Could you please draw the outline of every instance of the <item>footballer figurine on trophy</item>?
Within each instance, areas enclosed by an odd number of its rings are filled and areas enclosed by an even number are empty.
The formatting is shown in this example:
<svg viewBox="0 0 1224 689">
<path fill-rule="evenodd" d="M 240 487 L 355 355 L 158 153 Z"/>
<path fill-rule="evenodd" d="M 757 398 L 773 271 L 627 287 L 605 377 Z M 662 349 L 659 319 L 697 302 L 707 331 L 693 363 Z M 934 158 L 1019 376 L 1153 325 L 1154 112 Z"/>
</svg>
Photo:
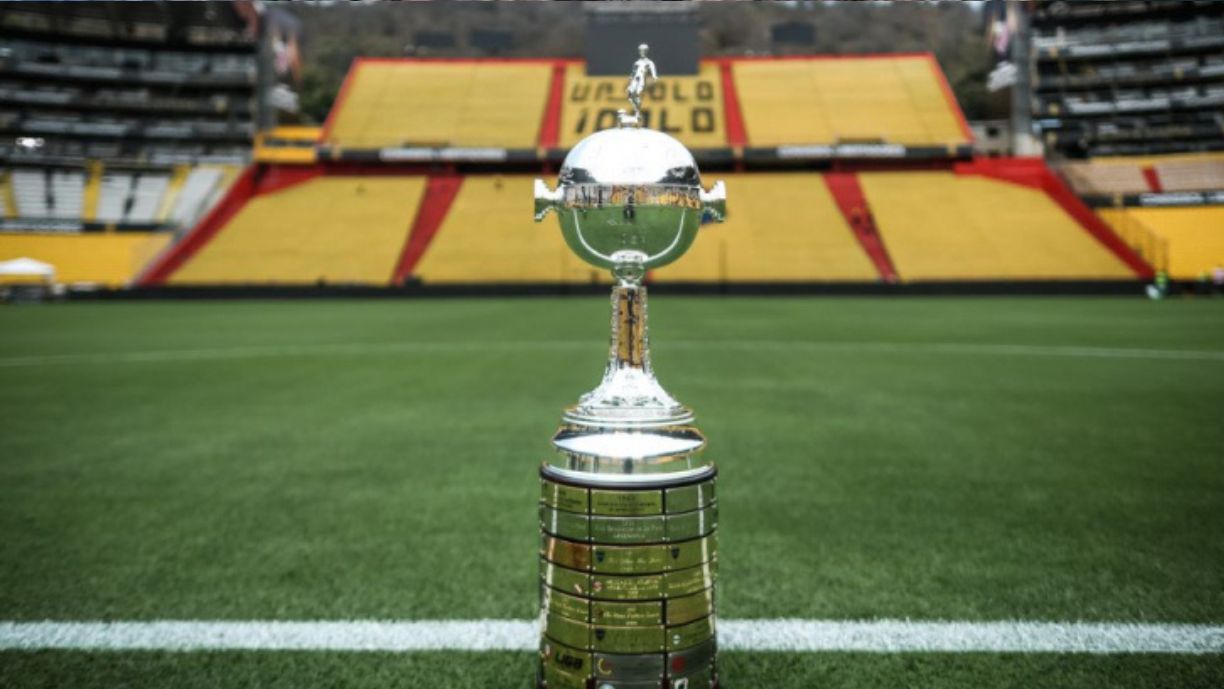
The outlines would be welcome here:
<svg viewBox="0 0 1224 689">
<path fill-rule="evenodd" d="M 541 464 L 540 643 L 539 686 L 548 689 L 711 689 L 718 684 L 715 629 L 715 589 L 717 554 L 716 467 L 702 453 L 707 441 L 695 426 L 693 413 L 663 389 L 652 371 L 648 346 L 646 292 L 642 282 L 647 271 L 675 262 L 692 244 L 704 217 L 721 222 L 725 214 L 725 187 L 721 181 L 704 191 L 693 155 L 675 138 L 640 126 L 640 97 L 647 78 L 656 78 L 644 44 L 627 90 L 636 114 L 622 113 L 618 127 L 594 133 L 576 144 L 563 162 L 556 191 L 535 181 L 535 220 L 556 211 L 567 246 L 587 262 L 610 270 L 613 276 L 610 356 L 601 383 L 566 410 L 553 442 L 555 452 Z"/>
<path fill-rule="evenodd" d="M 633 115 L 634 123 L 640 123 L 642 94 L 647 87 L 658 80 L 655 64 L 647 56 L 649 48 L 647 44 L 642 43 L 638 47 L 640 58 L 634 63 L 629 82 L 626 88 L 626 92 L 634 111 Z"/>
</svg>

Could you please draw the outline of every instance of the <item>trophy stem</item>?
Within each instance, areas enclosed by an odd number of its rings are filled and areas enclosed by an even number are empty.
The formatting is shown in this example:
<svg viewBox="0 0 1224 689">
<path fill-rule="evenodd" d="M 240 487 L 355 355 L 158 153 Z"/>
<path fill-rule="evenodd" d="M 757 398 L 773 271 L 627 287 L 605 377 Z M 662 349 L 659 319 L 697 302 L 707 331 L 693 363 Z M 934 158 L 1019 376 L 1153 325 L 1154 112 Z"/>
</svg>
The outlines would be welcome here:
<svg viewBox="0 0 1224 689">
<path fill-rule="evenodd" d="M 582 396 L 576 405 L 566 411 L 565 421 L 589 427 L 645 428 L 690 423 L 693 414 L 662 388 L 651 369 L 647 316 L 646 288 L 636 281 L 620 280 L 612 289 L 611 337 L 608 362 L 601 382 L 595 389 Z"/>
<path fill-rule="evenodd" d="M 618 371 L 625 369 L 635 369 L 648 376 L 653 376 L 650 363 L 647 321 L 646 287 L 638 284 L 622 284 L 612 287 L 612 306 L 611 339 L 609 360 L 605 374 L 606 381 Z"/>
</svg>

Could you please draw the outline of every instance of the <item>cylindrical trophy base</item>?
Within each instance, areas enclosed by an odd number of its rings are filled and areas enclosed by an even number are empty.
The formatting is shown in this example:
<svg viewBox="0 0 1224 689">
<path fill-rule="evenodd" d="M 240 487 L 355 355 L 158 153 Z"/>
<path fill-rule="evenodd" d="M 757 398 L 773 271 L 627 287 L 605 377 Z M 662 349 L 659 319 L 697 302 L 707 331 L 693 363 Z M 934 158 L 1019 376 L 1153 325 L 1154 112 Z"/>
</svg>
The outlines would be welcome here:
<svg viewBox="0 0 1224 689">
<path fill-rule="evenodd" d="M 547 689 L 710 689 L 717 687 L 715 589 L 717 554 L 717 502 L 715 492 L 716 469 L 677 483 L 662 476 L 656 481 L 623 488 L 559 477 L 546 466 L 541 471 L 540 621 L 542 631 L 538 685 Z"/>
</svg>

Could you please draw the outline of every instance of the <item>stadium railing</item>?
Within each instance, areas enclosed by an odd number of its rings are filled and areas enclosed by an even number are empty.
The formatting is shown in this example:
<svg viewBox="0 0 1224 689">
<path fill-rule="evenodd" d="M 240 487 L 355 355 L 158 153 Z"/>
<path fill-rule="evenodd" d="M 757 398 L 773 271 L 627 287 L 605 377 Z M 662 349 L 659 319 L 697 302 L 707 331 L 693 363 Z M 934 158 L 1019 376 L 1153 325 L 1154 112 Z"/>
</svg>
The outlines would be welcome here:
<svg viewBox="0 0 1224 689">
<path fill-rule="evenodd" d="M 1169 208 L 1124 208 L 1102 209 L 1098 212 L 1124 237 L 1134 244 L 1139 251 L 1151 253 L 1158 266 L 1176 280 L 1199 280 L 1224 263 L 1224 205 Z"/>
</svg>

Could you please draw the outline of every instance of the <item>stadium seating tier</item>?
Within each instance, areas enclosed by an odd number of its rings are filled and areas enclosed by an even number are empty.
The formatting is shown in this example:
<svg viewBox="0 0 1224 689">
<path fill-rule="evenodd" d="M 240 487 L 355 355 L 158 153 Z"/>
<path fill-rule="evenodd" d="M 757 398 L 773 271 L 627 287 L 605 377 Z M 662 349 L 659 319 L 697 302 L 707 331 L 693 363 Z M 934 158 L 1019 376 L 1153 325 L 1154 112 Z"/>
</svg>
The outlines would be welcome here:
<svg viewBox="0 0 1224 689">
<path fill-rule="evenodd" d="M 1122 234 L 1134 229 L 1133 224 L 1163 243 L 1159 250 L 1167 265 L 1163 266 L 1172 278 L 1180 280 L 1198 280 L 1218 266 L 1224 266 L 1224 206 L 1197 207 L 1102 209 L 1099 214 Z"/>
<path fill-rule="evenodd" d="M 1224 153 L 1189 153 L 1183 154 L 1098 158 L 1087 161 L 1064 162 L 1060 168 L 1077 193 L 1089 195 L 1138 194 L 1161 191 L 1168 192 L 1215 190 L 1224 189 Z"/>
<path fill-rule="evenodd" d="M 587 265 L 569 250 L 551 217 L 544 223 L 533 223 L 530 207 L 533 177 L 521 175 L 467 176 L 444 221 L 413 272 L 424 284 L 583 283 L 604 282 L 607 272 Z"/>
<path fill-rule="evenodd" d="M 333 119 L 324 138 L 331 144 L 349 148 L 379 148 L 410 146 L 535 148 L 548 93 L 552 67 L 546 63 L 387 61 L 359 61 L 350 72 L 345 88 L 334 107 Z"/>
<path fill-rule="evenodd" d="M 262 194 L 250 199 L 226 226 L 170 277 L 170 284 L 388 284 L 417 211 L 424 187 L 423 176 L 327 176 L 311 179 L 279 191 Z"/>
<path fill-rule="evenodd" d="M 9 219 L 29 220 L 36 230 L 37 222 L 48 219 L 70 223 L 97 223 L 146 229 L 150 226 L 169 224 L 185 228 L 206 211 L 237 173 L 237 167 L 226 165 L 177 166 L 142 169 L 108 168 L 99 161 L 92 161 L 84 168 L 61 168 L 25 166 L 6 171 L 0 169 L 0 214 Z"/>
<path fill-rule="evenodd" d="M 864 172 L 857 176 L 884 247 L 902 280 L 1132 279 L 1134 272 L 1042 190 L 971 174 L 932 171 Z M 313 178 L 279 191 L 257 194 L 171 277 L 170 284 L 391 284 L 418 212 L 427 178 L 414 175 L 339 175 Z M 820 173 L 753 172 L 706 176 L 725 178 L 736 199 L 725 224 L 706 226 L 691 251 L 676 263 L 652 274 L 652 280 L 677 283 L 763 283 L 876 282 L 882 275 L 849 226 Z M 449 206 L 430 199 L 431 214 L 441 219 L 436 232 L 415 241 L 422 251 L 410 274 L 425 285 L 481 284 L 585 284 L 607 282 L 606 272 L 586 266 L 566 247 L 557 228 L 532 223 L 526 199 L 531 197 L 532 176 L 487 174 L 463 176 Z"/>
<path fill-rule="evenodd" d="M 627 108 L 624 76 L 587 76 L 584 64 L 564 60 L 531 62 L 360 59 L 350 71 L 324 134 L 324 143 L 345 151 L 408 147 L 481 147 L 533 149 L 540 145 L 567 148 L 594 131 L 616 125 L 616 110 Z M 893 56 L 840 56 L 833 58 L 729 61 L 732 79 L 749 146 L 826 145 L 841 143 L 884 143 L 918 147 L 955 147 L 970 143 L 959 109 L 947 90 L 941 72 L 930 56 L 905 54 Z M 694 149 L 725 148 L 735 143 L 729 138 L 727 101 L 721 61 L 706 61 L 695 75 L 664 75 L 643 94 L 643 112 L 647 126 L 666 131 Z M 563 68 L 558 111 L 549 111 L 554 68 Z M 541 142 L 542 131 L 556 125 L 558 140 Z"/>
<path fill-rule="evenodd" d="M 725 224 L 704 226 L 698 239 L 681 259 L 654 274 L 658 282 L 777 282 L 876 281 L 879 275 L 856 239 L 818 173 L 754 173 L 720 175 L 734 195 Z"/>
<path fill-rule="evenodd" d="M 91 283 L 113 288 L 122 287 L 132 280 L 142 268 L 169 244 L 171 237 L 170 233 L 103 233 L 73 234 L 1 233 L 0 238 L 0 261 L 23 257 L 31 258 L 53 265 L 56 270 L 56 280 L 62 284 Z"/>
<path fill-rule="evenodd" d="M 926 55 L 852 59 L 776 60 L 734 61 L 733 74 L 750 146 L 775 146 L 858 141 L 877 141 L 915 146 L 947 146 L 969 143 L 961 127 L 957 106 L 948 100 L 935 67 Z"/>
<path fill-rule="evenodd" d="M 902 280 L 1131 279 L 1135 275 L 1112 253 L 1089 234 L 1043 192 L 1007 182 L 946 172 L 861 173 L 860 180 L 878 227 Z"/>
</svg>

